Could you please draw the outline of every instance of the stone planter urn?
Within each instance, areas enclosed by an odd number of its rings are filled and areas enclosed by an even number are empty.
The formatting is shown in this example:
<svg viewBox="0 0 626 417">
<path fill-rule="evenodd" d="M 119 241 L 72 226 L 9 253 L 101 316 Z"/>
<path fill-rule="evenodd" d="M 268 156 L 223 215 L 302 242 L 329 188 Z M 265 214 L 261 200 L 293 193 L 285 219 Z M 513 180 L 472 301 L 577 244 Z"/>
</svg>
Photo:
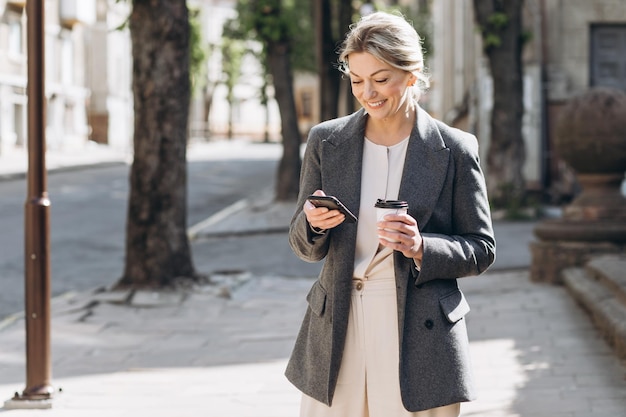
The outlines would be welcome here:
<svg viewBox="0 0 626 417">
<path fill-rule="evenodd" d="M 535 227 L 534 234 L 540 240 L 531 243 L 532 264 L 530 274 L 531 280 L 556 283 L 561 283 L 560 272 L 567 267 L 584 265 L 593 255 L 612 253 L 626 253 L 626 198 L 621 193 L 621 186 L 626 168 L 626 93 L 619 90 L 596 88 L 570 100 L 565 106 L 557 125 L 555 145 L 561 158 L 574 170 L 582 191 L 568 206 L 564 207 L 562 218 L 542 221 Z"/>
</svg>

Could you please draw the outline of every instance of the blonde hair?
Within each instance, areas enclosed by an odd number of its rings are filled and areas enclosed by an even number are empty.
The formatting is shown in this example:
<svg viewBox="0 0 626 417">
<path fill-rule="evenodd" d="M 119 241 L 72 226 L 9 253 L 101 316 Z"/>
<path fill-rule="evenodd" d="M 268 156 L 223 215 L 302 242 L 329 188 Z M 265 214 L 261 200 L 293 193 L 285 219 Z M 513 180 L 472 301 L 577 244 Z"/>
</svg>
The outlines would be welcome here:
<svg viewBox="0 0 626 417">
<path fill-rule="evenodd" d="M 358 22 L 350 26 L 350 30 L 345 39 L 340 50 L 339 61 L 339 69 L 345 74 L 349 74 L 349 54 L 367 52 L 379 60 L 397 69 L 408 72 L 417 77 L 420 93 L 426 90 L 430 84 L 429 78 L 425 73 L 422 46 L 422 40 L 414 28 L 403 16 L 384 12 L 376 12 L 362 17 Z"/>
</svg>

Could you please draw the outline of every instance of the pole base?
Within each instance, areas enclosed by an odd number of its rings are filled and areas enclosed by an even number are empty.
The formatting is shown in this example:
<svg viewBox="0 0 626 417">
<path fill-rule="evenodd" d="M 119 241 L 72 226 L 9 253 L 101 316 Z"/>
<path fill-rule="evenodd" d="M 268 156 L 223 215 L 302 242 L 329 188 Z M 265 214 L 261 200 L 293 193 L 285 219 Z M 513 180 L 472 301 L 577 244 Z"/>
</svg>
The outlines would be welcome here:
<svg viewBox="0 0 626 417">
<path fill-rule="evenodd" d="M 51 395 L 46 397 L 42 396 L 41 398 L 29 397 L 21 396 L 16 392 L 13 398 L 12 398 L 4 402 L 4 409 L 8 410 L 15 409 L 48 409 L 52 408 L 53 403 L 53 399 Z"/>
</svg>

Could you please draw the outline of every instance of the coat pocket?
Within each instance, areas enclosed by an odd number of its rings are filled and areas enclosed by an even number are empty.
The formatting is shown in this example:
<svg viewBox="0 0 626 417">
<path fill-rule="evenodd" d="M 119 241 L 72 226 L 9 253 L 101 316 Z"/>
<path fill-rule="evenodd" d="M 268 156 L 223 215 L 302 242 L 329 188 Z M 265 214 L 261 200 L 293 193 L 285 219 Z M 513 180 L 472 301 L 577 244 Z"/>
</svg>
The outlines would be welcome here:
<svg viewBox="0 0 626 417">
<path fill-rule="evenodd" d="M 313 313 L 321 317 L 324 313 L 326 303 L 326 299 L 327 295 L 326 291 L 318 280 L 313 285 L 308 294 L 306 298 Z"/>
<path fill-rule="evenodd" d="M 450 323 L 455 323 L 465 316 L 470 310 L 469 304 L 467 302 L 464 295 L 460 289 L 456 289 L 455 291 L 444 296 L 439 299 L 441 309 L 444 315 Z"/>
</svg>

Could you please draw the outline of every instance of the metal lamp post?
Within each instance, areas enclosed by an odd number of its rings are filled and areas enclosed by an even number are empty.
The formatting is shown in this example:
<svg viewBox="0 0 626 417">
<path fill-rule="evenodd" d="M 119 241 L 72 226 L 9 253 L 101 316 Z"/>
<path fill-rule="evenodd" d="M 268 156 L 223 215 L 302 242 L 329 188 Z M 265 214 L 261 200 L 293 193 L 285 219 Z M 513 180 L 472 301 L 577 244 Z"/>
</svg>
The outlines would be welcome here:
<svg viewBox="0 0 626 417">
<path fill-rule="evenodd" d="M 27 88 L 28 102 L 28 180 L 27 199 L 25 203 L 25 312 L 26 334 L 26 387 L 22 394 L 16 393 L 15 397 L 4 405 L 8 408 L 50 408 L 53 391 L 51 384 L 50 309 L 50 205 L 47 191 L 47 177 L 45 159 L 45 127 L 46 123 L 45 102 L 44 4 L 44 0 L 27 0 L 26 4 L 27 22 L 27 36 L 28 78 Z"/>
</svg>

